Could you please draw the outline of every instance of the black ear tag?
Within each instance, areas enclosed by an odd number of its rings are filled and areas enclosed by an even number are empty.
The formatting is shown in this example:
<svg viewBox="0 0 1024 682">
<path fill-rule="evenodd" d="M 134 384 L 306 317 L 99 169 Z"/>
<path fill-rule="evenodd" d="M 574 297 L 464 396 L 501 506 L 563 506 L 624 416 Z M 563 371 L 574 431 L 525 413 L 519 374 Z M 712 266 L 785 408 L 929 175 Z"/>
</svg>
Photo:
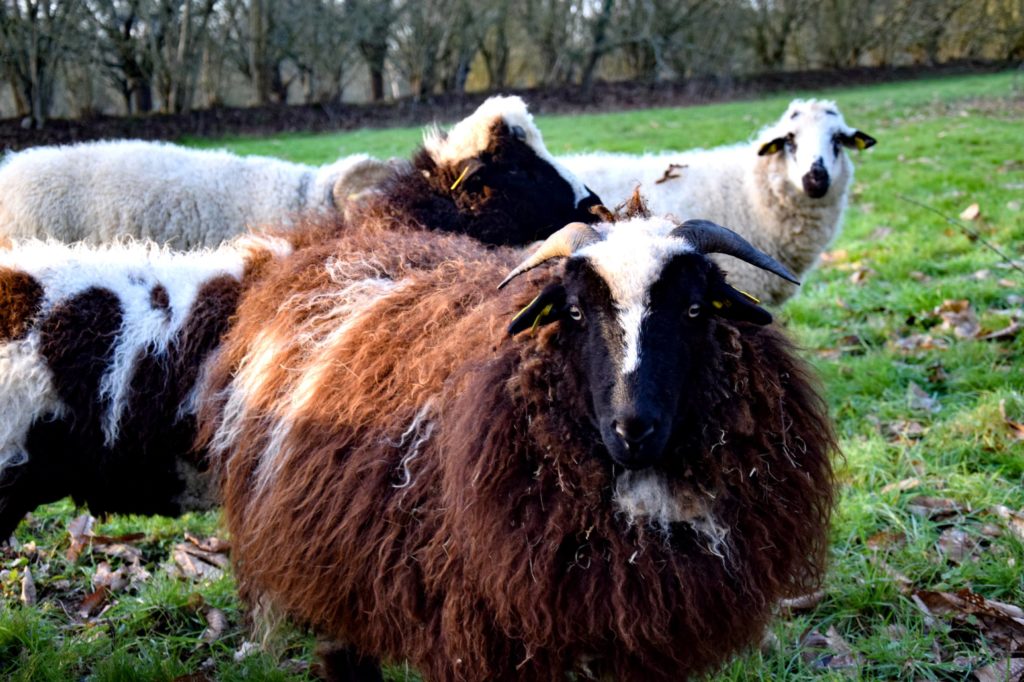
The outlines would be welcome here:
<svg viewBox="0 0 1024 682">
<path fill-rule="evenodd" d="M 511 336 L 527 329 L 534 329 L 558 320 L 564 310 L 565 290 L 560 284 L 551 284 L 546 288 L 513 318 L 508 328 L 508 334 Z"/>
</svg>

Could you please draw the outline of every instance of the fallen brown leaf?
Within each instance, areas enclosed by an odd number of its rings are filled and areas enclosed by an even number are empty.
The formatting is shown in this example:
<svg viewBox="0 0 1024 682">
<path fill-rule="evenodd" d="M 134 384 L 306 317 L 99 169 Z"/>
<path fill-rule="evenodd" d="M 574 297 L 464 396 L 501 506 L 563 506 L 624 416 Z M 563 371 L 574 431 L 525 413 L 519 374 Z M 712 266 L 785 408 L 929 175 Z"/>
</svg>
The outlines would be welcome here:
<svg viewBox="0 0 1024 682">
<path fill-rule="evenodd" d="M 987 333 L 980 333 L 984 330 L 979 331 L 975 338 L 984 341 L 997 340 L 1015 337 L 1024 326 L 1020 321 L 1015 320 L 1005 328 Z"/>
<path fill-rule="evenodd" d="M 938 400 L 925 391 L 915 382 L 910 382 L 908 386 L 908 404 L 911 410 L 930 412 L 934 413 L 940 411 L 941 407 Z"/>
<path fill-rule="evenodd" d="M 1024 658 L 1007 658 L 972 671 L 977 682 L 1021 682 L 1024 678 Z"/>
<path fill-rule="evenodd" d="M 222 554 L 228 553 L 230 549 L 230 543 L 222 539 L 216 537 L 212 537 L 201 539 L 191 534 L 186 532 L 185 535 L 186 540 L 203 551 Z"/>
<path fill-rule="evenodd" d="M 884 549 L 893 546 L 898 546 L 904 544 L 906 537 L 903 532 L 893 531 L 880 531 L 865 539 L 866 546 L 874 550 Z"/>
<path fill-rule="evenodd" d="M 830 626 L 824 635 L 817 630 L 813 630 L 803 636 L 801 643 L 802 651 L 801 656 L 808 665 L 818 669 L 832 669 L 855 668 L 860 667 L 862 663 L 859 655 L 855 653 L 834 627 Z"/>
<path fill-rule="evenodd" d="M 960 213 L 959 217 L 963 220 L 972 221 L 977 219 L 980 215 L 980 207 L 978 203 L 972 203 Z"/>
<path fill-rule="evenodd" d="M 109 587 L 101 586 L 85 597 L 81 603 L 78 610 L 78 615 L 83 618 L 87 618 L 99 611 L 105 603 L 110 593 Z"/>
<path fill-rule="evenodd" d="M 838 249 L 831 251 L 827 251 L 821 254 L 820 259 L 821 266 L 826 266 L 833 265 L 840 262 L 846 261 L 849 257 L 847 249 Z"/>
<path fill-rule="evenodd" d="M 214 608 L 208 608 L 204 614 L 207 622 L 207 627 L 200 636 L 201 640 L 206 643 L 211 643 L 221 638 L 228 625 L 227 617 L 221 610 Z"/>
<path fill-rule="evenodd" d="M 921 495 L 910 499 L 907 503 L 908 510 L 916 515 L 926 517 L 930 519 L 939 519 L 948 518 L 957 515 L 967 510 L 962 505 L 952 499 Z"/>
<path fill-rule="evenodd" d="M 968 300 L 946 300 L 933 310 L 933 314 L 942 319 L 941 330 L 951 331 L 959 338 L 972 338 L 976 336 L 980 328 L 977 317 Z"/>
<path fill-rule="evenodd" d="M 885 425 L 884 430 L 891 440 L 915 440 L 921 438 L 926 434 L 927 430 L 920 422 L 909 420 L 896 420 Z"/>
<path fill-rule="evenodd" d="M 68 531 L 71 539 L 71 543 L 66 555 L 68 561 L 75 562 L 88 543 L 91 532 L 95 519 L 89 514 L 83 514 L 73 519 L 68 526 Z"/>
<path fill-rule="evenodd" d="M 36 603 L 37 597 L 37 593 L 35 583 L 30 569 L 26 566 L 23 570 L 21 581 L 21 587 L 20 602 L 26 606 L 32 606 Z"/>
<path fill-rule="evenodd" d="M 1015 439 L 1024 439 L 1024 424 L 1011 419 L 1007 416 L 1005 399 L 1001 399 L 999 404 L 1000 414 L 1004 422 L 1009 428 Z"/>
<path fill-rule="evenodd" d="M 979 548 L 979 543 L 965 531 L 958 528 L 952 527 L 944 530 L 941 534 L 937 544 L 940 553 L 950 562 L 958 565 L 970 559 Z"/>
<path fill-rule="evenodd" d="M 913 601 L 928 617 L 943 616 L 951 618 L 958 626 L 967 630 L 977 631 L 996 653 L 1015 653 L 1024 651 L 1024 610 L 1014 605 L 987 599 L 966 589 L 962 589 L 954 593 L 923 590 L 913 591 Z"/>
<path fill-rule="evenodd" d="M 944 350 L 949 347 L 949 343 L 946 339 L 936 338 L 929 334 L 912 334 L 905 337 L 894 340 L 893 345 L 899 350 L 906 352 L 910 352 L 920 350 L 930 350 L 935 349 Z"/>
<path fill-rule="evenodd" d="M 224 569 L 229 565 L 229 560 L 225 554 L 206 551 L 191 543 L 180 543 L 172 549 L 172 557 L 182 576 L 193 579 L 216 580 L 224 574 Z"/>
<path fill-rule="evenodd" d="M 884 486 L 881 490 L 882 494 L 896 491 L 902 492 L 919 487 L 922 483 L 919 478 L 914 477 L 891 483 Z"/>
<path fill-rule="evenodd" d="M 93 577 L 92 583 L 94 590 L 102 587 L 108 588 L 110 592 L 116 592 L 122 590 L 129 585 L 129 580 L 126 576 L 126 572 L 124 566 L 112 571 L 109 562 L 103 561 L 98 565 Z"/>
<path fill-rule="evenodd" d="M 1002 505 L 997 505 L 989 510 L 1005 522 L 1011 532 L 1024 542 L 1024 512 L 1016 511 Z"/>
</svg>

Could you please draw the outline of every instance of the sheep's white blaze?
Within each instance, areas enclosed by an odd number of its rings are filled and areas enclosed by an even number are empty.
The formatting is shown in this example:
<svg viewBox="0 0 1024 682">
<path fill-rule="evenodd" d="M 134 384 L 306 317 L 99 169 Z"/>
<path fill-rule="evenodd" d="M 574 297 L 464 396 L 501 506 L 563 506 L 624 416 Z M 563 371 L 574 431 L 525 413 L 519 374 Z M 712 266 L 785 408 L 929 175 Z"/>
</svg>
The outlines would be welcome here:
<svg viewBox="0 0 1024 682">
<path fill-rule="evenodd" d="M 488 148 L 491 142 L 491 128 L 498 119 L 503 119 L 509 127 L 518 126 L 526 133 L 526 142 L 540 159 L 550 164 L 572 188 L 577 205 L 591 194 L 583 182 L 553 157 L 545 145 L 542 135 L 522 99 L 517 96 L 497 96 L 489 98 L 472 114 L 459 122 L 449 130 L 447 136 L 436 126 L 426 131 L 424 135 L 424 147 L 435 161 L 440 164 L 453 165 L 463 160 L 475 157 Z"/>
<path fill-rule="evenodd" d="M 605 238 L 578 251 L 574 256 L 586 258 L 607 284 L 611 293 L 623 339 L 622 354 L 618 364 L 622 376 L 636 371 L 641 361 L 641 327 L 648 312 L 650 288 L 659 277 L 667 261 L 678 254 L 694 251 L 685 240 L 666 236 L 677 225 L 666 218 L 633 219 L 608 228 Z"/>
<path fill-rule="evenodd" d="M 163 353 L 190 313 L 199 287 L 208 280 L 226 274 L 240 279 L 244 265 L 241 251 L 226 245 L 214 250 L 179 253 L 150 243 L 126 242 L 96 248 L 82 244 L 68 245 L 53 241 L 28 240 L 16 243 L 12 250 L 0 252 L 0 265 L 27 273 L 40 283 L 44 291 L 42 314 L 46 314 L 57 304 L 95 287 L 111 291 L 118 299 L 122 314 L 122 325 L 114 344 L 110 363 L 101 378 L 98 397 L 109 399 L 109 407 L 101 420 L 106 444 L 111 445 L 117 440 L 120 420 L 128 399 L 130 383 L 139 353 Z M 154 307 L 151 297 L 153 288 L 159 284 L 165 289 L 170 305 L 166 308 Z"/>
</svg>

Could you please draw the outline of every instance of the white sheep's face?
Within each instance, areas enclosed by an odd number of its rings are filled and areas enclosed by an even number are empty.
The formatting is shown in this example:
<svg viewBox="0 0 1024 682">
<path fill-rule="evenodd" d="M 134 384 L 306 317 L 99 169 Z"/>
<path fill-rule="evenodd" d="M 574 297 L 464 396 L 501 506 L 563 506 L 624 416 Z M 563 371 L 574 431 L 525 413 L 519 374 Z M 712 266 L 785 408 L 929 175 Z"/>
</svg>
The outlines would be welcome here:
<svg viewBox="0 0 1024 682">
<path fill-rule="evenodd" d="M 779 122 L 762 132 L 758 155 L 778 155 L 785 161 L 785 170 L 789 183 L 814 199 L 825 198 L 831 186 L 845 171 L 847 162 L 843 148 L 865 149 L 875 144 L 876 140 L 868 135 L 847 125 L 834 102 L 813 100 L 794 100 Z"/>
</svg>

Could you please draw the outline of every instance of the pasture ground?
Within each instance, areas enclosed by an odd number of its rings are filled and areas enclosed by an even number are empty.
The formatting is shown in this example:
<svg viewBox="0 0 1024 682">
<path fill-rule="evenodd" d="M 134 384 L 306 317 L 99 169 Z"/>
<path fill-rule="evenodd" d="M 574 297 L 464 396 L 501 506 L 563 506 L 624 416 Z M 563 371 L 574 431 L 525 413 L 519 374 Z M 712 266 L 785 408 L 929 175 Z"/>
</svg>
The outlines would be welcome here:
<svg viewBox="0 0 1024 682">
<path fill-rule="evenodd" d="M 763 650 L 737 660 L 715 678 L 728 680 L 893 679 L 1003 680 L 1008 658 L 1024 655 L 1024 628 L 1002 604 L 1024 606 L 1024 329 L 1024 275 L 940 216 L 900 197 L 928 204 L 1001 248 L 1024 269 L 1024 74 L 1005 73 L 793 94 L 836 98 L 848 121 L 879 139 L 877 147 L 855 156 L 857 175 L 843 234 L 799 294 L 779 314 L 820 372 L 846 455 L 838 465 L 843 492 L 832 535 L 831 568 L 822 596 L 780 618 Z M 272 654 L 240 655 L 251 648 L 230 574 L 212 571 L 223 556 L 192 543 L 218 533 L 216 514 L 189 515 L 180 520 L 115 517 L 96 523 L 91 543 L 68 531 L 78 512 L 67 500 L 41 508 L 17 529 L 15 545 L 0 550 L 0 678 L 15 680 L 293 680 L 311 677 L 312 638 L 286 629 Z M 634 152 L 721 144 L 742 139 L 783 112 L 787 95 L 755 101 L 689 108 L 538 118 L 549 146 L 555 153 L 599 149 Z M 352 152 L 406 156 L 419 140 L 419 129 L 392 129 L 332 135 L 293 135 L 189 143 L 320 164 Z M 36 602 L 32 607 L 19 604 L 26 572 L 32 573 Z M 391 680 L 416 679 L 413 672 L 402 666 L 389 669 Z M 979 205 L 976 218 L 955 218 L 973 204 Z M 125 587 L 108 576 L 123 568 Z"/>
</svg>

